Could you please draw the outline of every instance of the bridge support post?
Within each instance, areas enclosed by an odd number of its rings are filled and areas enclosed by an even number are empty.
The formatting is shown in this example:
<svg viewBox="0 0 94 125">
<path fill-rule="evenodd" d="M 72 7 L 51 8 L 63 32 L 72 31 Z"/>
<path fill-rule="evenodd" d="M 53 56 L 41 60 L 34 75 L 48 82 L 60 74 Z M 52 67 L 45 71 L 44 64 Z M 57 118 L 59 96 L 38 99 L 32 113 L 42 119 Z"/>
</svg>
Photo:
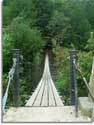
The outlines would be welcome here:
<svg viewBox="0 0 94 125">
<path fill-rule="evenodd" d="M 75 50 L 74 50 L 70 52 L 70 82 L 71 82 L 70 86 L 71 90 L 70 93 L 71 101 L 71 105 L 74 105 L 75 103 L 75 92 L 76 90 L 75 91 L 76 87 L 75 84 L 77 83 L 76 78 L 76 69 L 74 64 L 74 60 L 76 65 L 77 61 L 77 54 L 76 56 L 77 51 Z"/>
<path fill-rule="evenodd" d="M 74 87 L 73 78 L 74 80 L 73 71 L 73 54 L 71 50 L 70 55 L 70 105 L 74 105 L 75 101 L 73 100 L 75 99 L 74 94 Z"/>
<path fill-rule="evenodd" d="M 13 93 L 13 104 L 16 108 L 19 104 L 19 51 L 21 50 L 17 49 L 13 49 L 13 58 L 16 58 L 16 65 L 13 79 L 14 84 L 12 85 L 14 86 Z"/>
<path fill-rule="evenodd" d="M 70 83 L 70 103 L 71 105 L 75 105 L 76 108 L 75 109 L 76 110 L 76 117 L 78 117 L 78 91 L 77 91 L 77 80 L 76 80 L 77 78 L 76 78 L 76 67 L 75 67 L 75 64 L 77 64 L 77 51 L 76 50 L 74 50 L 70 52 L 70 81 L 72 82 Z M 74 64 L 74 63 L 76 63 Z"/>
</svg>

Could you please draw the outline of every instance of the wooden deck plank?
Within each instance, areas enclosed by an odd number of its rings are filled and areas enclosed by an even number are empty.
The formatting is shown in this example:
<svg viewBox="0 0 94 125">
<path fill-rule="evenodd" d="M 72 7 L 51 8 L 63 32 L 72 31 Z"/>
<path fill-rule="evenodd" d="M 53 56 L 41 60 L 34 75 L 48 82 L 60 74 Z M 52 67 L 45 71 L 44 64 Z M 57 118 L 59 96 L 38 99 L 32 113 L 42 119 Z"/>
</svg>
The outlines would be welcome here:
<svg viewBox="0 0 94 125">
<path fill-rule="evenodd" d="M 50 73 L 49 62 L 48 55 L 46 55 L 45 61 L 45 65 L 43 75 L 41 80 L 37 88 L 27 103 L 26 106 L 63 106 L 62 100 L 60 98 L 59 94 L 56 89 Z"/>
<path fill-rule="evenodd" d="M 47 81 L 46 80 L 44 91 L 42 101 L 41 106 L 48 106 L 48 91 L 47 93 L 48 89 Z"/>
<path fill-rule="evenodd" d="M 41 104 L 42 94 L 44 93 L 45 85 L 44 81 L 43 79 L 41 88 L 38 94 L 34 103 L 33 102 L 33 106 L 40 106 Z"/>
<path fill-rule="evenodd" d="M 49 106 L 56 106 L 54 97 L 53 92 L 51 86 L 51 79 L 48 85 L 49 85 Z"/>
<path fill-rule="evenodd" d="M 64 106 L 64 105 L 61 99 L 60 98 L 60 97 L 58 93 L 52 80 L 51 78 L 51 84 L 54 95 L 56 101 L 56 105 L 59 106 Z"/>
<path fill-rule="evenodd" d="M 39 92 L 42 85 L 42 80 L 41 80 L 36 89 L 33 93 L 29 100 L 28 101 L 25 106 L 32 106 L 38 93 Z"/>
</svg>

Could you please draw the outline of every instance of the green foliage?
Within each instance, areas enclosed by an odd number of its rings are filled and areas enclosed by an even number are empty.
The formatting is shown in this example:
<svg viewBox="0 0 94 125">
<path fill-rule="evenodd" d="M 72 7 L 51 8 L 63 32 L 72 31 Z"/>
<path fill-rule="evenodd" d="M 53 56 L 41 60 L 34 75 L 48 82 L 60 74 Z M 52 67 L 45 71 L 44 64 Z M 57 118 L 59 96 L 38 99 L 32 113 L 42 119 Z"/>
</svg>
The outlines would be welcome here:
<svg viewBox="0 0 94 125">
<path fill-rule="evenodd" d="M 68 105 L 69 104 L 69 100 L 70 96 L 69 97 L 70 92 L 69 94 L 70 90 L 70 82 L 69 81 L 70 77 L 70 73 L 69 75 L 70 71 L 70 66 L 69 55 L 68 51 L 70 51 L 66 48 L 63 48 L 63 49 L 58 45 L 55 46 L 55 43 L 54 46 L 53 51 L 55 55 L 55 62 L 57 66 L 57 76 L 56 85 L 58 90 L 63 97 L 63 100 L 65 100 L 65 104 Z"/>
<path fill-rule="evenodd" d="M 85 11 L 87 11 L 86 14 L 87 19 L 88 19 L 91 25 L 92 30 L 94 30 L 94 15 L 93 15 L 93 12 L 94 12 L 94 0 L 90 0 L 85 3 L 85 0 L 84 0 L 84 4 L 85 4 Z M 88 10 L 88 11 L 87 11 Z"/>
<path fill-rule="evenodd" d="M 91 26 L 91 25 L 86 16 L 85 3 L 82 1 L 80 1 L 76 0 L 78 1 L 72 0 L 65 2 L 63 7 L 63 11 L 64 11 L 66 16 L 70 18 L 70 22 L 72 29 L 69 33 L 70 35 L 69 39 L 66 40 L 69 40 L 75 45 L 77 49 L 83 49 L 86 43 L 86 41 L 88 38 L 88 34 L 90 30 Z"/>
<path fill-rule="evenodd" d="M 33 54 L 31 55 L 38 53 L 36 52 L 40 52 L 43 46 L 43 40 L 42 40 L 40 31 L 35 28 L 31 29 L 28 24 L 22 23 L 18 17 L 17 19 L 16 19 L 11 23 L 10 28 L 10 33 L 13 40 L 14 46 L 17 48 L 21 49 L 21 50 L 23 54 L 23 55 L 27 56 L 28 54 L 28 57 L 31 52 Z"/>
<path fill-rule="evenodd" d="M 12 38 L 11 38 L 9 33 L 4 32 L 3 41 L 3 63 L 4 61 L 3 68 L 4 66 L 4 71 L 8 71 L 11 64 L 12 59 L 11 58 L 12 51 L 13 47 Z"/>
<path fill-rule="evenodd" d="M 25 0 L 14 0 L 10 2 L 9 1 L 9 6 L 11 11 L 10 15 L 11 13 L 11 17 L 12 19 L 20 15 L 24 9 L 26 5 L 25 6 L 26 2 Z"/>
<path fill-rule="evenodd" d="M 47 29 L 45 29 L 48 24 L 51 17 L 54 9 L 54 5 L 52 1 L 53 0 L 34 0 L 35 8 L 38 8 L 36 9 L 37 11 L 36 19 L 37 17 L 36 21 L 36 25 L 41 28 L 39 29 L 42 30 L 42 31 L 45 37 L 45 35 L 47 35 L 45 30 Z"/>
<path fill-rule="evenodd" d="M 28 89 L 27 80 L 24 78 L 23 77 L 20 81 L 20 89 L 19 87 L 20 93 L 20 97 L 19 104 L 20 106 L 24 106 L 26 104 L 26 100 L 30 99 L 29 98 L 30 90 Z M 32 85 L 31 88 L 32 90 Z"/>
<path fill-rule="evenodd" d="M 10 10 L 9 6 L 4 6 L 3 9 L 3 25 L 6 26 L 11 22 L 10 11 Z"/>
<path fill-rule="evenodd" d="M 94 56 L 94 33 L 92 31 L 90 34 L 90 39 L 89 37 L 88 44 L 86 46 L 86 50 L 87 48 L 90 52 L 91 49 L 92 53 L 92 56 Z"/>
<path fill-rule="evenodd" d="M 53 15 L 50 21 L 49 20 L 49 25 L 47 26 L 49 33 L 49 37 L 50 35 L 53 40 L 53 38 L 57 40 L 58 43 L 62 43 L 62 45 L 65 37 L 66 39 L 67 35 L 68 37 L 67 32 L 71 29 L 71 25 L 69 23 L 70 19 L 68 17 L 64 17 L 66 16 L 62 13 L 64 12 L 60 12 L 56 10 Z"/>
<path fill-rule="evenodd" d="M 85 52 L 79 52 L 78 59 L 79 59 L 78 62 L 82 70 L 84 75 L 87 80 L 88 84 L 89 82 L 92 68 L 92 52 L 87 52 L 89 53 Z M 77 77 L 78 83 L 79 92 L 78 90 L 79 94 L 79 96 L 83 96 L 87 95 L 87 89 L 85 85 L 82 80 L 82 78 L 78 72 L 78 79 Z M 85 90 L 85 91 L 82 90 L 86 89 Z"/>
<path fill-rule="evenodd" d="M 94 27 L 93 22 L 94 17 L 93 13 L 94 5 L 94 1 L 92 0 L 87 1 L 83 0 L 68 0 L 70 1 L 62 0 L 26 0 L 28 1 L 22 0 L 14 0 L 11 2 L 8 0 L 9 1 L 5 1 L 4 6 L 4 17 L 3 17 L 5 21 L 4 26 L 10 24 L 10 20 L 11 18 L 11 22 L 16 18 L 22 17 L 23 18 L 22 22 L 27 22 L 31 29 L 34 28 L 36 28 L 40 30 L 42 34 L 43 38 L 49 38 L 49 39 L 51 42 L 53 38 L 57 40 L 57 42 L 61 44 L 63 46 L 67 46 L 68 48 L 71 44 L 72 42 L 76 47 L 78 49 L 82 49 L 86 46 L 89 33 Z"/>
</svg>

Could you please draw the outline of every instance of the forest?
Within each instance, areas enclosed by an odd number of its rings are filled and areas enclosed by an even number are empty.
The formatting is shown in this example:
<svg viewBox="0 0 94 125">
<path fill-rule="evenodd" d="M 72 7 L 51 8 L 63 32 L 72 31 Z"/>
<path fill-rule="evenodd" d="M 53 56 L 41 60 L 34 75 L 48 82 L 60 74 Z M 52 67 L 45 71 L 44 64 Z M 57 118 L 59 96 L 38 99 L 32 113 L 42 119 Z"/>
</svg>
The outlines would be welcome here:
<svg viewBox="0 0 94 125">
<path fill-rule="evenodd" d="M 82 68 L 83 73 L 89 83 L 92 66 L 92 61 L 94 54 L 94 0 L 4 0 L 2 10 L 3 8 L 3 41 L 2 43 L 3 49 L 3 94 L 4 94 L 7 84 L 8 77 L 8 73 L 13 63 L 12 58 L 13 53 L 12 50 L 16 48 L 16 49 L 20 49 L 20 52 L 23 57 L 23 61 L 20 64 L 20 104 L 21 106 L 25 104 L 27 99 L 28 99 L 34 90 L 40 79 L 43 71 L 45 55 L 47 46 L 49 46 L 51 55 L 50 60 L 51 73 L 54 80 L 57 88 L 61 95 L 64 99 L 66 105 L 70 104 L 70 63 L 69 56 L 71 50 L 77 50 L 78 62 Z M 78 92 L 79 96 L 87 95 L 87 91 L 80 75 L 78 75 L 77 78 L 78 88 Z M 11 84 L 8 101 L 8 105 L 13 105 L 13 84 Z"/>
</svg>

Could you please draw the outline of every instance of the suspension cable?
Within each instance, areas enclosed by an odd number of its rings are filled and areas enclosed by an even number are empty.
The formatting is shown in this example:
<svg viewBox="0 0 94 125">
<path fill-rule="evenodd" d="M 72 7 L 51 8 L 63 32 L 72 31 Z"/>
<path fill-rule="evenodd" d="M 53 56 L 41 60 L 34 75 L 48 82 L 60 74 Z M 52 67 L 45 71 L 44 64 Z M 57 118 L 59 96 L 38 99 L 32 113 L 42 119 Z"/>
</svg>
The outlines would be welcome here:
<svg viewBox="0 0 94 125">
<path fill-rule="evenodd" d="M 87 81 L 86 78 L 85 78 L 81 68 L 78 63 L 77 65 L 75 62 L 76 61 L 73 62 L 76 69 L 80 74 L 81 75 L 86 86 L 88 90 L 93 101 L 94 101 L 94 97 L 89 86 Z"/>
<path fill-rule="evenodd" d="M 13 65 L 8 74 L 8 82 L 7 86 L 3 99 L 3 112 L 4 112 L 7 100 L 8 96 L 8 93 L 11 82 L 13 79 L 14 74 L 17 60 L 15 59 L 17 58 L 13 58 Z"/>
</svg>

